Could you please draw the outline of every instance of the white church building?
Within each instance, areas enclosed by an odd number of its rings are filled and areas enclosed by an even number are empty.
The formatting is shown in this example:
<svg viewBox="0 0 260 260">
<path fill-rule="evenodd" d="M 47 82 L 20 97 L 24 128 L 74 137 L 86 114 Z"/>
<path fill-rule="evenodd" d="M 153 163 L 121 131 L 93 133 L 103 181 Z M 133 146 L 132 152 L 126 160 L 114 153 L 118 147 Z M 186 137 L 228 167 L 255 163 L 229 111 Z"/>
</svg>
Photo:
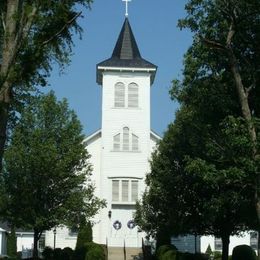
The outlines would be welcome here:
<svg viewBox="0 0 260 260">
<path fill-rule="evenodd" d="M 149 170 L 149 161 L 151 154 L 160 138 L 156 133 L 151 130 L 150 119 L 150 89 L 153 83 L 157 69 L 155 65 L 142 58 L 127 17 L 126 17 L 114 49 L 110 58 L 98 64 L 96 69 L 97 83 L 102 87 L 102 123 L 101 128 L 85 139 L 86 148 L 91 155 L 90 162 L 93 167 L 93 182 L 96 188 L 95 195 L 100 198 L 106 200 L 107 204 L 94 218 L 93 235 L 94 243 L 106 244 L 110 247 L 124 247 L 140 248 L 145 234 L 139 231 L 133 220 L 136 202 L 141 196 L 145 189 L 145 177 Z M 59 227 L 54 231 L 46 231 L 43 240 L 43 246 L 57 247 L 61 248 L 68 247 L 74 248 L 76 244 L 77 234 L 66 228 Z M 230 255 L 234 246 L 241 244 L 247 244 L 256 247 L 257 238 L 255 232 L 248 233 L 243 237 L 231 237 Z M 222 249 L 221 241 L 213 237 L 201 237 L 199 251 L 205 252 L 209 244 L 213 251 Z M 26 235 L 22 234 L 18 244 L 18 251 L 30 249 L 33 245 L 33 234 Z M 181 251 L 185 251 L 194 243 L 182 238 L 176 238 L 174 243 L 179 243 Z M 0 255 L 4 254 L 2 242 L 0 246 Z M 5 230 L 0 229 L 0 242 L 3 235 Z"/>
<path fill-rule="evenodd" d="M 95 220 L 95 224 L 93 230 L 93 238 L 95 242 L 111 246 L 120 247 L 141 247 L 141 241 L 143 234 L 139 232 L 133 220 L 135 209 L 135 203 L 141 196 L 145 188 L 145 176 L 149 171 L 149 160 L 151 153 L 160 137 L 151 130 L 150 123 L 150 88 L 153 83 L 157 67 L 151 63 L 142 58 L 129 23 L 128 19 L 126 18 L 111 57 L 97 65 L 97 82 L 102 88 L 102 128 L 87 138 L 86 141 L 88 151 L 91 155 L 91 162 L 93 166 L 93 175 L 96 188 L 96 195 L 100 198 L 107 200 L 107 207 L 102 210 Z"/>
</svg>

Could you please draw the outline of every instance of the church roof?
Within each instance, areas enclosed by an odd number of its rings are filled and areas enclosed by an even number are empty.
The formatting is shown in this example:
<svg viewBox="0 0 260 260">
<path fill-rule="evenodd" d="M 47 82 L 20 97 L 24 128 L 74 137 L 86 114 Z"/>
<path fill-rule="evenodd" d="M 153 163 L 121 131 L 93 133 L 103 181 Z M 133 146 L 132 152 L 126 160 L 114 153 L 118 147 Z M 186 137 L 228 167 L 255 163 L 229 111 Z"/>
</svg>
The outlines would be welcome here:
<svg viewBox="0 0 260 260">
<path fill-rule="evenodd" d="M 102 72 L 105 70 L 102 68 L 122 68 L 127 69 L 127 68 L 132 70 L 136 68 L 140 70 L 146 70 L 151 71 L 151 82 L 153 83 L 157 66 L 142 58 L 137 44 L 130 25 L 128 18 L 126 18 L 123 25 L 117 41 L 111 57 L 111 58 L 101 62 L 102 63 L 97 64 L 97 83 L 102 85 Z"/>
<path fill-rule="evenodd" d="M 93 142 L 94 141 L 100 138 L 101 138 L 102 132 L 101 128 L 100 130 L 99 128 L 98 130 L 91 134 L 85 138 L 84 143 L 86 146 Z M 163 138 L 153 130 L 151 128 L 150 133 L 150 137 L 157 141 L 161 140 Z"/>
</svg>

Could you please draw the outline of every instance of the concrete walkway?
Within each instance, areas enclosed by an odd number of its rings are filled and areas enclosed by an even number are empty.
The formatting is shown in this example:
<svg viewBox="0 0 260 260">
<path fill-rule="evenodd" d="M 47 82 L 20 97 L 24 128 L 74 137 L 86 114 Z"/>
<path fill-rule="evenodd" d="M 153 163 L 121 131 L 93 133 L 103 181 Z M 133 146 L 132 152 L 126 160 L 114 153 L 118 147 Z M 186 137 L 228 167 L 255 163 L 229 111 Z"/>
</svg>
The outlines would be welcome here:
<svg viewBox="0 0 260 260">
<path fill-rule="evenodd" d="M 108 260 L 124 260 L 124 248 L 122 247 L 109 247 L 108 250 Z M 126 248 L 126 260 L 142 260 L 142 249 L 140 248 Z"/>
</svg>

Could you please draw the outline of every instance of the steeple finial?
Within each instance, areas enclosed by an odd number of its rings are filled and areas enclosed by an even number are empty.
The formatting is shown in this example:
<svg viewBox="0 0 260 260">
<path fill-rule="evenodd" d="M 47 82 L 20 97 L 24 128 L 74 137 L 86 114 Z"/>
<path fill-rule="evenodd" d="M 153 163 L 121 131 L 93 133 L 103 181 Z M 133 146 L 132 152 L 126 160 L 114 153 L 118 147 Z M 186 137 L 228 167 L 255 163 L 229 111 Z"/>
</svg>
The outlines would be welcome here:
<svg viewBox="0 0 260 260">
<path fill-rule="evenodd" d="M 126 10 L 125 17 L 128 17 L 128 2 L 131 2 L 131 0 L 123 0 L 121 1 L 125 2 L 126 6 Z"/>
</svg>

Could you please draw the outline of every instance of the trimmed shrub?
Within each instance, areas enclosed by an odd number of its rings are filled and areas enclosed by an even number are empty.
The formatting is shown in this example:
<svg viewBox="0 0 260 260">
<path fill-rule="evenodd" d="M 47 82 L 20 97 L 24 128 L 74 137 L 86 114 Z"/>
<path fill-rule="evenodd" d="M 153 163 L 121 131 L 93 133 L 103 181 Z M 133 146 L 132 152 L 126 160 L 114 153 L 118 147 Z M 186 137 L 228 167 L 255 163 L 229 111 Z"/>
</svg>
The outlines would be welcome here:
<svg viewBox="0 0 260 260">
<path fill-rule="evenodd" d="M 188 253 L 178 252 L 177 255 L 177 259 L 180 260 L 195 260 L 195 255 L 190 253 Z"/>
<path fill-rule="evenodd" d="M 194 260 L 209 260 L 209 256 L 210 255 L 201 253 L 197 253 L 195 254 L 194 255 Z"/>
<path fill-rule="evenodd" d="M 256 254 L 255 252 L 250 246 L 246 245 L 239 245 L 234 248 L 232 254 L 232 260 L 256 260 Z"/>
<path fill-rule="evenodd" d="M 53 249 L 50 247 L 45 247 L 42 253 L 43 258 L 47 260 L 53 259 Z"/>
<path fill-rule="evenodd" d="M 84 223 L 86 222 L 82 222 L 80 225 L 78 235 L 77 237 L 76 248 L 84 247 L 85 244 L 89 242 L 92 242 L 93 237 L 92 234 L 92 227 L 90 222 Z"/>
<path fill-rule="evenodd" d="M 74 251 L 73 256 L 73 260 L 85 260 L 86 252 L 87 254 L 87 249 L 86 245 L 82 246 L 80 248 L 76 248 Z"/>
<path fill-rule="evenodd" d="M 210 245 L 209 243 L 205 253 L 209 255 L 210 257 L 213 253 L 213 252 Z"/>
<path fill-rule="evenodd" d="M 175 250 L 169 250 L 165 252 L 160 258 L 162 260 L 175 260 L 179 259 L 177 257 L 177 251 Z"/>
<path fill-rule="evenodd" d="M 173 245 L 163 245 L 159 247 L 156 252 L 156 256 L 158 260 L 162 260 L 164 258 L 162 258 L 165 253 L 170 250 L 174 250 L 177 251 L 177 248 Z"/>
<path fill-rule="evenodd" d="M 222 253 L 218 251 L 214 251 L 213 254 L 213 259 L 216 260 L 221 260 L 222 258 Z"/>
<path fill-rule="evenodd" d="M 62 259 L 65 260 L 72 260 L 73 258 L 73 250 L 69 247 L 64 247 L 66 248 L 62 249 Z"/>
<path fill-rule="evenodd" d="M 98 244 L 92 243 L 88 243 L 86 244 L 87 248 L 87 252 L 86 255 L 85 260 L 105 260 L 105 254 L 102 246 Z"/>
<path fill-rule="evenodd" d="M 62 260 L 62 249 L 60 248 L 55 248 L 53 251 L 53 259 L 58 260 Z"/>
</svg>

